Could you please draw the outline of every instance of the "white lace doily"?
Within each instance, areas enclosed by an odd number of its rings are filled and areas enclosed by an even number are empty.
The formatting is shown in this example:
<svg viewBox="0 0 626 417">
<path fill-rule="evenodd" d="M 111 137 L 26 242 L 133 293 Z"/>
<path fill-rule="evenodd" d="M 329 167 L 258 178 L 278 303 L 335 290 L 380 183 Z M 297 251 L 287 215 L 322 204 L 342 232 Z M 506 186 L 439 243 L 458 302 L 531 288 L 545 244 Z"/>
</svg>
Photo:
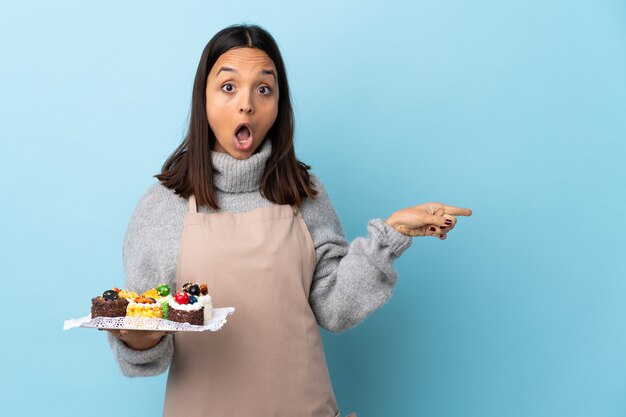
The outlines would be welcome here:
<svg viewBox="0 0 626 417">
<path fill-rule="evenodd" d="M 157 318 L 133 317 L 97 317 L 92 319 L 90 315 L 77 319 L 72 319 L 64 321 L 64 330 L 71 329 L 77 327 L 108 329 L 147 330 L 170 331 L 218 331 L 227 321 L 227 316 L 231 314 L 235 311 L 235 307 L 227 307 L 223 308 L 213 308 L 212 313 L 212 318 L 202 326 L 176 322 Z"/>
</svg>

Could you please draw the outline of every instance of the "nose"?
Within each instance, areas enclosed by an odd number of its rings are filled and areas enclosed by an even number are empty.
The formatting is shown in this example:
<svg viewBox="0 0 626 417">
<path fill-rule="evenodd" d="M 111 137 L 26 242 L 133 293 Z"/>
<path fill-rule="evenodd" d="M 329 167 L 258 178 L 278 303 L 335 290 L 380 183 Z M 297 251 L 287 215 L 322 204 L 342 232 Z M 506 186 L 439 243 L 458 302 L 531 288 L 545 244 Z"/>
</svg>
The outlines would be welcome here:
<svg viewBox="0 0 626 417">
<path fill-rule="evenodd" d="M 254 106 L 252 102 L 252 98 L 250 94 L 244 97 L 239 109 L 240 113 L 247 113 L 251 114 L 254 110 Z"/>
</svg>

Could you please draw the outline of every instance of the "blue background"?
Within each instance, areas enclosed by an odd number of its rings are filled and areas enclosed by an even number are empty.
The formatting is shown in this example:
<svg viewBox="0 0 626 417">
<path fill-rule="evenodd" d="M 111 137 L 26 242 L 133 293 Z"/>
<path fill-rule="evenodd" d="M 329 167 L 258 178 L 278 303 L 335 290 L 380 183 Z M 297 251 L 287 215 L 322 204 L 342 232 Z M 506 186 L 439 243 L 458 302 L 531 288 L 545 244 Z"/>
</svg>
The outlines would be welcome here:
<svg viewBox="0 0 626 417">
<path fill-rule="evenodd" d="M 131 380 L 122 376 L 101 332 L 82 329 L 62 331 L 63 320 L 88 314 L 90 297 L 109 287 L 123 284 L 121 241 L 136 202 L 185 133 L 194 76 L 203 47 L 218 30 L 233 23 L 259 23 L 274 35 L 285 57 L 296 113 L 297 157 L 311 165 L 327 187 L 350 239 L 366 234 L 366 221 L 421 202 L 438 201 L 474 209 L 472 218 L 462 219 L 446 241 L 418 237 L 396 264 L 400 278 L 391 301 L 356 328 L 338 335 L 324 333 L 329 367 L 342 414 L 357 410 L 360 416 L 626 416 L 626 266 L 625 262 L 626 8 L 625 1 L 501 1 L 312 2 L 88 2 L 4 2 L 0 11 L 1 150 L 0 183 L 2 190 L 0 244 L 4 322 L 0 392 L 4 415 L 110 415 L 112 407 L 122 407 L 136 416 L 160 415 L 166 376 Z"/>
</svg>

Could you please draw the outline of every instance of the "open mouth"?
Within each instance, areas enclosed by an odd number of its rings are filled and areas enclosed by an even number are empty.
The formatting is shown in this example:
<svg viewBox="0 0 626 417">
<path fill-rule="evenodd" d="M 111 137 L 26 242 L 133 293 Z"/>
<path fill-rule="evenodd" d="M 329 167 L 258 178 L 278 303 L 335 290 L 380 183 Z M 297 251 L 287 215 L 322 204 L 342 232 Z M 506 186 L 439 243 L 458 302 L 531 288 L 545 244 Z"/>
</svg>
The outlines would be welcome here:
<svg viewBox="0 0 626 417">
<path fill-rule="evenodd" d="M 237 126 L 235 133 L 235 144 L 238 149 L 242 150 L 246 150 L 251 146 L 253 137 L 251 127 L 248 123 L 243 123 Z"/>
</svg>

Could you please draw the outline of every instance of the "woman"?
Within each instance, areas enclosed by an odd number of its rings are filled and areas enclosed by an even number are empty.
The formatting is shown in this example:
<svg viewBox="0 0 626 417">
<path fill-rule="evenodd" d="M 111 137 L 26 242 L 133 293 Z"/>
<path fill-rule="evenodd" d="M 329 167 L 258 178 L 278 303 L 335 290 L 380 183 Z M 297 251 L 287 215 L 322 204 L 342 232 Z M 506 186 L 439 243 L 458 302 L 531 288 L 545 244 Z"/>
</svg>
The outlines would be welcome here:
<svg viewBox="0 0 626 417">
<path fill-rule="evenodd" d="M 125 375 L 157 375 L 170 367 L 163 415 L 210 416 L 339 416 L 327 368 L 318 325 L 335 333 L 353 327 L 389 299 L 397 277 L 391 262 L 410 246 L 410 236 L 435 236 L 443 240 L 456 223 L 455 215 L 471 215 L 471 210 L 432 203 L 396 211 L 387 220 L 375 219 L 368 223 L 369 236 L 347 244 L 337 215 L 319 179 L 308 173 L 310 166 L 296 160 L 293 143 L 293 115 L 284 63 L 273 37 L 259 26 L 239 25 L 220 30 L 204 48 L 194 83 L 190 127 L 186 138 L 164 165 L 157 182 L 148 189 L 137 205 L 124 239 L 124 263 L 127 289 L 141 292 L 164 281 L 179 288 L 185 282 L 207 282 L 215 306 L 236 306 L 236 312 L 219 332 L 165 334 L 145 331 L 111 331 L 109 341 Z"/>
</svg>

